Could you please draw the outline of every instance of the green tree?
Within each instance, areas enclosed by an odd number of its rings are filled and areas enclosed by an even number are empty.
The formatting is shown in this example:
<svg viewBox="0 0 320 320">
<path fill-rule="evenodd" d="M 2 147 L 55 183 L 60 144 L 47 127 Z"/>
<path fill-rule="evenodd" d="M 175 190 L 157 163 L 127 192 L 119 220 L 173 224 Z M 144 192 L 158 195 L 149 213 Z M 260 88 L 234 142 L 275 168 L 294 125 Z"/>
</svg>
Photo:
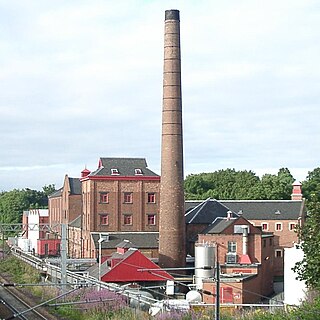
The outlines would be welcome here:
<svg viewBox="0 0 320 320">
<path fill-rule="evenodd" d="M 294 179 L 288 168 L 281 168 L 277 175 L 265 174 L 261 179 L 252 171 L 242 170 L 244 171 L 237 171 L 234 169 L 221 170 L 210 173 L 205 173 L 190 175 L 185 178 L 185 185 L 186 199 L 204 199 L 208 198 L 223 199 L 251 200 L 266 199 L 264 200 L 291 199 L 292 185 Z"/>
<path fill-rule="evenodd" d="M 316 201 L 320 202 L 320 169 L 319 167 L 312 170 L 314 171 L 309 171 L 306 180 L 302 182 L 302 191 L 305 198 L 309 200 L 313 197 Z"/>
<path fill-rule="evenodd" d="M 186 177 L 185 182 L 186 199 L 204 199 L 208 198 L 223 199 L 248 199 L 252 198 L 254 188 L 259 182 L 259 177 L 255 175 L 255 173 L 251 171 L 237 171 L 234 169 L 227 169 L 223 170 L 220 170 L 210 173 L 193 174 Z"/>
<path fill-rule="evenodd" d="M 257 184 L 253 190 L 252 199 L 259 200 L 281 200 L 279 199 L 287 200 L 291 199 L 292 188 L 292 184 L 294 181 L 294 179 L 290 172 L 288 168 L 280 168 L 277 175 L 269 174 L 264 174 L 261 179 L 259 184 Z"/>
<path fill-rule="evenodd" d="M 297 263 L 294 269 L 298 274 L 298 279 L 305 280 L 307 285 L 311 288 L 315 289 L 320 290 L 320 223 L 320 203 L 315 196 L 310 199 L 307 203 L 308 212 L 307 219 L 303 227 L 299 231 L 299 235 L 301 242 L 301 247 L 304 253 L 304 257 L 302 261 Z"/>
<path fill-rule="evenodd" d="M 26 193 L 17 189 L 7 192 L 3 192 L 0 197 L 0 205 L 1 223 L 17 223 L 21 222 L 21 218 L 24 210 L 26 210 L 29 208 L 30 204 L 26 196 Z"/>
<path fill-rule="evenodd" d="M 43 192 L 47 197 L 55 191 L 56 191 L 55 186 L 54 184 L 48 184 L 50 185 L 46 185 L 42 187 L 43 191 Z"/>
<path fill-rule="evenodd" d="M 26 188 L 21 190 L 17 189 L 10 191 L 2 192 L 0 195 L 0 214 L 1 216 L 0 221 L 3 223 L 21 223 L 23 211 L 31 209 L 42 208 L 47 208 L 48 204 L 48 199 L 47 195 L 45 191 L 39 191 Z M 53 185 L 47 187 L 45 185 L 44 190 L 52 192 L 51 191 Z"/>
</svg>

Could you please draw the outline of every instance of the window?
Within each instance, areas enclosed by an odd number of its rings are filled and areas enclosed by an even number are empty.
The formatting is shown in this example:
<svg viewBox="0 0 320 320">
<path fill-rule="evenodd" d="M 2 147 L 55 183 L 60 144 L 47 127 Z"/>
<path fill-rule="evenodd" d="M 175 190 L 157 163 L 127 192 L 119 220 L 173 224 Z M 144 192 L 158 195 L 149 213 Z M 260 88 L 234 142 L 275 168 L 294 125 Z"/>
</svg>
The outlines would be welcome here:
<svg viewBox="0 0 320 320">
<path fill-rule="evenodd" d="M 232 252 L 235 253 L 236 251 L 236 242 L 230 241 L 228 241 L 228 253 Z"/>
<path fill-rule="evenodd" d="M 123 223 L 124 221 L 124 225 L 132 225 L 132 215 L 130 214 L 124 214 L 123 218 L 124 217 Z"/>
<path fill-rule="evenodd" d="M 275 228 L 276 231 L 281 231 L 282 229 L 282 223 L 276 223 Z"/>
<path fill-rule="evenodd" d="M 148 193 L 148 200 L 147 198 L 148 203 L 155 203 L 156 202 L 155 199 L 155 193 Z"/>
<path fill-rule="evenodd" d="M 141 169 L 137 168 L 135 170 L 135 175 L 142 175 L 143 174 Z"/>
<path fill-rule="evenodd" d="M 109 215 L 105 214 L 101 214 L 103 215 L 100 215 L 100 224 L 103 225 L 109 225 Z"/>
<path fill-rule="evenodd" d="M 147 224 L 150 225 L 156 225 L 156 215 L 154 214 L 148 214 L 147 219 Z"/>
<path fill-rule="evenodd" d="M 107 193 L 100 193 L 100 203 L 109 203 L 109 194 Z"/>
<path fill-rule="evenodd" d="M 264 239 L 263 242 L 263 246 L 265 249 L 266 245 L 266 239 Z"/>
<path fill-rule="evenodd" d="M 295 231 L 297 225 L 295 224 L 297 223 L 289 223 L 289 230 L 291 231 Z"/>
<path fill-rule="evenodd" d="M 269 240 L 269 245 L 271 246 L 273 243 L 273 241 L 271 237 Z"/>
<path fill-rule="evenodd" d="M 114 168 L 112 168 L 111 171 L 111 175 L 119 175 L 119 173 L 118 169 Z"/>
<path fill-rule="evenodd" d="M 261 224 L 262 228 L 263 231 L 267 231 L 268 229 L 268 223 L 263 223 Z"/>
<path fill-rule="evenodd" d="M 124 195 L 124 203 L 132 203 L 132 195 L 131 191 L 129 194 L 129 192 L 125 192 Z"/>
<path fill-rule="evenodd" d="M 281 249 L 277 249 L 276 251 L 275 249 L 275 257 L 278 258 L 282 257 L 282 250 Z"/>
</svg>

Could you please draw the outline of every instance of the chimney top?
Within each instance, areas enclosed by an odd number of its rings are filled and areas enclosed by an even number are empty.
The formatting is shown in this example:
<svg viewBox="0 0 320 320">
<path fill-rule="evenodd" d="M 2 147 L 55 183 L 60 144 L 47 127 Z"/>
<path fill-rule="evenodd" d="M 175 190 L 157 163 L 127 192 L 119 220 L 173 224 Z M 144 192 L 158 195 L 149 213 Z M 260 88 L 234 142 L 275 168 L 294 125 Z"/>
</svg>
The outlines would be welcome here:
<svg viewBox="0 0 320 320">
<path fill-rule="evenodd" d="M 302 185 L 299 181 L 295 181 L 292 185 L 293 187 L 291 196 L 291 200 L 302 200 L 303 195 L 302 194 Z"/>
<path fill-rule="evenodd" d="M 92 172 L 86 168 L 85 169 L 81 171 L 81 178 L 83 178 L 87 176 Z"/>
<path fill-rule="evenodd" d="M 179 10 L 173 9 L 169 10 L 166 10 L 165 13 L 165 20 L 177 20 L 179 21 L 180 19 Z"/>
</svg>

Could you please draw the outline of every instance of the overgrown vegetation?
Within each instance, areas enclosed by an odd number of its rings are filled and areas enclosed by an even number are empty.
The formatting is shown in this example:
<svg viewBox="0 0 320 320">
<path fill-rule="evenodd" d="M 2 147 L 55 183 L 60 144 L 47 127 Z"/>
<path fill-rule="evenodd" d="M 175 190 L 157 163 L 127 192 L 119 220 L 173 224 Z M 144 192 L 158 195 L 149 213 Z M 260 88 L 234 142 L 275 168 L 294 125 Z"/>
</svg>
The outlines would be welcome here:
<svg viewBox="0 0 320 320">
<path fill-rule="evenodd" d="M 52 306 L 52 311 L 59 314 L 59 319 L 78 320 L 206 320 L 214 318 L 214 310 L 211 308 L 203 308 L 184 313 L 174 311 L 169 313 L 158 314 L 154 317 L 143 311 L 129 308 L 126 298 L 113 292 L 106 290 L 97 291 L 96 288 L 84 287 L 54 302 L 64 304 L 53 308 Z M 316 297 L 310 302 L 305 302 L 298 308 L 292 308 L 286 311 L 282 310 L 274 311 L 272 313 L 268 310 L 258 309 L 246 311 L 233 309 L 229 309 L 229 311 L 221 310 L 221 320 L 291 320 L 310 320 L 319 319 L 320 315 L 320 298 Z M 21 284 L 26 283 L 39 283 L 40 278 L 40 274 L 29 265 L 17 259 L 9 256 L 4 259 L 0 260 L 0 273 L 5 276 L 10 276 L 13 282 Z M 39 288 L 32 292 L 37 294 L 38 299 L 40 293 L 42 301 L 48 300 L 59 295 L 61 292 L 59 288 L 48 289 L 48 287 L 34 286 L 27 289 Z"/>
<path fill-rule="evenodd" d="M 30 283 L 28 284 L 38 283 L 41 279 L 39 272 L 29 265 L 18 259 L 12 256 L 9 256 L 4 259 L 0 260 L 0 274 L 4 277 L 10 279 L 14 283 L 23 284 Z"/>
</svg>

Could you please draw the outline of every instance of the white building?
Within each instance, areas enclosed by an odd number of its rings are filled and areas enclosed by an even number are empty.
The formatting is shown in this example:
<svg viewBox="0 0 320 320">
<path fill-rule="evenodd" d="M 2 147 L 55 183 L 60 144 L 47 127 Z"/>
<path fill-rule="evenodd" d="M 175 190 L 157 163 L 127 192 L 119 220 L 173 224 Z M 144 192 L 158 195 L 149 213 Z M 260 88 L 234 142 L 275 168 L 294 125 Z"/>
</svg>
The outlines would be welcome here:
<svg viewBox="0 0 320 320">
<path fill-rule="evenodd" d="M 24 211 L 23 215 L 26 215 L 26 219 L 23 221 L 27 221 L 26 234 L 26 238 L 24 237 L 19 237 L 18 240 L 18 246 L 24 251 L 32 252 L 36 254 L 38 253 L 37 246 L 37 240 L 40 239 L 40 233 L 42 232 L 41 228 L 38 227 L 45 216 L 48 220 L 49 214 L 49 213 L 48 209 L 32 209 L 28 211 Z"/>
<path fill-rule="evenodd" d="M 295 264 L 303 259 L 303 251 L 295 245 L 294 247 L 290 248 L 285 248 L 284 251 L 284 303 L 290 305 L 300 305 L 302 301 L 306 298 L 307 288 L 305 282 L 301 280 L 297 280 L 297 274 L 292 269 L 295 265 Z"/>
</svg>

